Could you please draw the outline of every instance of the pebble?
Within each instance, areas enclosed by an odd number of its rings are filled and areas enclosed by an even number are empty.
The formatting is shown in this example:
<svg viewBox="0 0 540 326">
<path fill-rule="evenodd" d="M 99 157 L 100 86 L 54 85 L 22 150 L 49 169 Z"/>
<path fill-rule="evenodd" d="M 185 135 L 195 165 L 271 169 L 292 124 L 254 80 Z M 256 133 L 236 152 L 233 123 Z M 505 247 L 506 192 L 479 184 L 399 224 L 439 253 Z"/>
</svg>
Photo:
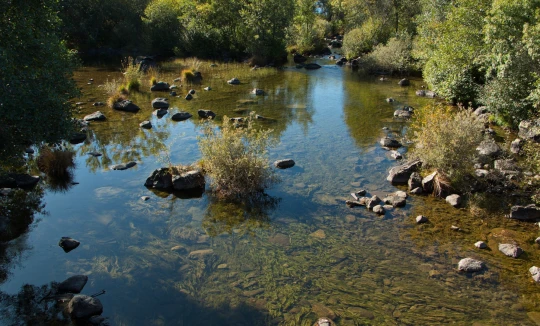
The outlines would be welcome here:
<svg viewBox="0 0 540 326">
<path fill-rule="evenodd" d="M 487 248 L 487 244 L 486 243 L 482 241 L 479 241 L 474 244 L 476 248 L 483 249 Z"/>
<path fill-rule="evenodd" d="M 150 199 L 150 197 L 148 196 L 143 196 L 140 198 L 144 201 L 146 201 Z"/>
<path fill-rule="evenodd" d="M 424 215 L 420 215 L 416 217 L 416 223 L 421 224 L 419 223 L 424 223 L 428 222 L 428 221 L 427 217 L 423 216 Z"/>
</svg>

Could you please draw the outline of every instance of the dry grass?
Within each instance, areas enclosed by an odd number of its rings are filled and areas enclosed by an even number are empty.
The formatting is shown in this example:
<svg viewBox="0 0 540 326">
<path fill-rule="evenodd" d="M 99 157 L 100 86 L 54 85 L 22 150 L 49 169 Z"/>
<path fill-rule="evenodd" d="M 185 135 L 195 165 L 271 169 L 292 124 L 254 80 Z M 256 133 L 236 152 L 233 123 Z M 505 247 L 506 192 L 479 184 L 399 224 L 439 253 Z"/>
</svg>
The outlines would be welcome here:
<svg viewBox="0 0 540 326">
<path fill-rule="evenodd" d="M 117 92 L 113 94 L 107 99 L 107 103 L 108 107 L 113 108 L 114 103 L 127 99 L 126 94 L 128 93 L 123 93 L 119 91 L 117 91 Z"/>
<path fill-rule="evenodd" d="M 213 190 L 219 198 L 237 200 L 243 200 L 258 196 L 267 188 L 277 181 L 275 173 L 268 160 L 266 149 L 275 143 L 270 137 L 271 130 L 257 130 L 252 127 L 253 118 L 253 112 L 243 127 L 235 127 L 226 116 L 220 130 L 210 121 L 203 127 L 203 135 L 199 137 L 199 145 L 202 155 L 201 165 L 206 173 L 210 176 Z"/>
<path fill-rule="evenodd" d="M 48 176 L 54 178 L 62 179 L 71 177 L 70 171 L 75 165 L 74 159 L 75 155 L 74 151 L 59 147 L 53 147 L 45 146 L 41 148 L 37 161 L 38 168 Z"/>
</svg>

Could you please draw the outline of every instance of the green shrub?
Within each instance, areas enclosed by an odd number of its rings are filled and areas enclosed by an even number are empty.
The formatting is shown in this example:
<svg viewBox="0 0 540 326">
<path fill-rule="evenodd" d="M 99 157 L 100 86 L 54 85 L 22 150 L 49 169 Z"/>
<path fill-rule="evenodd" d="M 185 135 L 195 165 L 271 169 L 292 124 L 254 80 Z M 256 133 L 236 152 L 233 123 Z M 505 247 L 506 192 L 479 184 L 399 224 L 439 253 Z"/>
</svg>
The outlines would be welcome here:
<svg viewBox="0 0 540 326">
<path fill-rule="evenodd" d="M 139 90 L 144 73 L 140 71 L 138 65 L 133 64 L 134 60 L 130 56 L 122 61 L 122 71 L 124 76 L 125 82 L 125 86 L 127 91 L 139 91 Z"/>
<path fill-rule="evenodd" d="M 127 82 L 126 88 L 128 92 L 139 91 L 141 85 L 139 80 L 131 80 Z"/>
<path fill-rule="evenodd" d="M 363 58 L 361 66 L 370 72 L 382 70 L 391 74 L 396 73 L 403 73 L 408 72 L 414 69 L 414 61 L 411 56 L 412 45 L 412 41 L 410 37 L 397 38 L 393 37 L 388 42 L 386 45 L 381 44 L 376 46 L 372 52 Z"/>
<path fill-rule="evenodd" d="M 277 181 L 276 175 L 267 158 L 267 148 L 275 143 L 270 137 L 271 130 L 258 130 L 253 127 L 253 117 L 253 112 L 242 127 L 234 126 L 226 116 L 221 129 L 217 129 L 213 123 L 207 122 L 203 129 L 203 135 L 199 137 L 199 145 L 202 155 L 201 165 L 206 173 L 210 176 L 212 187 L 218 197 L 225 199 L 243 200 L 255 197 L 263 193 L 263 191 Z"/>
<path fill-rule="evenodd" d="M 523 165 L 535 176 L 528 177 L 524 180 L 527 185 L 527 187 L 531 189 L 532 196 L 531 197 L 536 204 L 540 204 L 540 178 L 536 177 L 540 174 L 540 143 L 533 142 L 528 140 L 523 147 Z"/>
<path fill-rule="evenodd" d="M 476 154 L 476 148 L 483 139 L 482 132 L 484 128 L 483 123 L 475 114 L 468 110 L 439 106 L 433 106 L 429 105 L 415 111 L 415 115 L 411 126 L 412 134 L 415 145 L 410 154 L 411 158 L 423 160 L 423 168 L 439 170 L 442 174 L 448 176 L 452 185 L 458 188 L 464 178 L 473 168 L 473 160 Z"/>
<path fill-rule="evenodd" d="M 355 58 L 364 53 L 371 51 L 374 46 L 387 39 L 389 32 L 378 18 L 370 18 L 364 22 L 360 28 L 355 28 L 344 35 L 343 46 L 343 52 L 347 58 Z"/>
</svg>

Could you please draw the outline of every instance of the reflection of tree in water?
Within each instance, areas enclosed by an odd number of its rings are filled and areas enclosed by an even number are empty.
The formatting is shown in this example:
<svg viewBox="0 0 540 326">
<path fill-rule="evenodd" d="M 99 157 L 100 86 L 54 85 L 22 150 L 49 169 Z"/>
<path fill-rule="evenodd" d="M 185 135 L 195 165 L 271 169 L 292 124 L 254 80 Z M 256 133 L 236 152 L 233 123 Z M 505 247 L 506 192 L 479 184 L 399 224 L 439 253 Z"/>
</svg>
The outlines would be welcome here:
<svg viewBox="0 0 540 326">
<path fill-rule="evenodd" d="M 239 230 L 240 234 L 252 233 L 258 229 L 269 227 L 270 217 L 271 212 L 276 209 L 279 203 L 279 199 L 264 194 L 260 194 L 255 198 L 250 198 L 242 202 L 221 201 L 211 197 L 202 224 L 202 226 L 211 237 L 214 237 L 224 233 L 232 233 L 234 229 Z"/>
<path fill-rule="evenodd" d="M 45 299 L 50 293 L 55 291 L 57 284 L 53 282 L 51 284 L 39 286 L 31 285 L 27 284 L 22 286 L 20 291 L 16 294 L 10 295 L 0 292 L 0 309 L 1 321 L 8 325 L 72 325 L 70 318 L 66 316 L 62 313 L 64 304 L 57 304 L 53 301 Z"/>
<path fill-rule="evenodd" d="M 26 237 L 21 237 L 28 232 L 30 226 L 34 220 L 34 215 L 43 211 L 45 205 L 42 203 L 43 193 L 43 189 L 38 186 L 31 191 L 15 190 L 8 196 L 0 196 L 0 283 L 4 282 L 7 278 L 10 266 L 16 257 L 20 256 L 24 250 L 28 249 L 26 242 Z"/>
</svg>

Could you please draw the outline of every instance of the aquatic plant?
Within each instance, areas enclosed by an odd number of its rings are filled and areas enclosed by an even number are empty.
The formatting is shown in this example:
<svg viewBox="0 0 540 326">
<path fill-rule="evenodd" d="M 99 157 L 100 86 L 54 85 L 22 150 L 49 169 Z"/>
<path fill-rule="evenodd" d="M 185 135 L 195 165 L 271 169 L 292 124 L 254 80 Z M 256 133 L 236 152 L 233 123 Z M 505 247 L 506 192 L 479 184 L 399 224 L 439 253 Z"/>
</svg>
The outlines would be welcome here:
<svg viewBox="0 0 540 326">
<path fill-rule="evenodd" d="M 130 57 L 123 59 L 122 62 L 122 72 L 124 76 L 126 88 L 129 91 L 139 91 L 139 90 L 144 73 L 140 71 L 138 65 L 133 64 L 134 60 Z"/>
<path fill-rule="evenodd" d="M 213 123 L 209 122 L 203 126 L 203 135 L 199 137 L 199 145 L 202 155 L 203 169 L 211 177 L 213 190 L 220 198 L 231 199 L 241 199 L 259 195 L 267 188 L 278 180 L 269 163 L 267 156 L 267 148 L 275 143 L 270 136 L 271 130 L 258 130 L 253 127 L 253 111 L 242 126 L 235 125 L 225 116 L 221 130 L 217 129 Z"/>
<path fill-rule="evenodd" d="M 75 152 L 69 149 L 65 148 L 61 146 L 53 147 L 47 146 L 43 146 L 40 151 L 37 161 L 38 168 L 43 172 L 47 174 L 47 176 L 60 179 L 70 176 L 70 169 L 74 168 L 75 164 L 74 160 Z"/>
</svg>

